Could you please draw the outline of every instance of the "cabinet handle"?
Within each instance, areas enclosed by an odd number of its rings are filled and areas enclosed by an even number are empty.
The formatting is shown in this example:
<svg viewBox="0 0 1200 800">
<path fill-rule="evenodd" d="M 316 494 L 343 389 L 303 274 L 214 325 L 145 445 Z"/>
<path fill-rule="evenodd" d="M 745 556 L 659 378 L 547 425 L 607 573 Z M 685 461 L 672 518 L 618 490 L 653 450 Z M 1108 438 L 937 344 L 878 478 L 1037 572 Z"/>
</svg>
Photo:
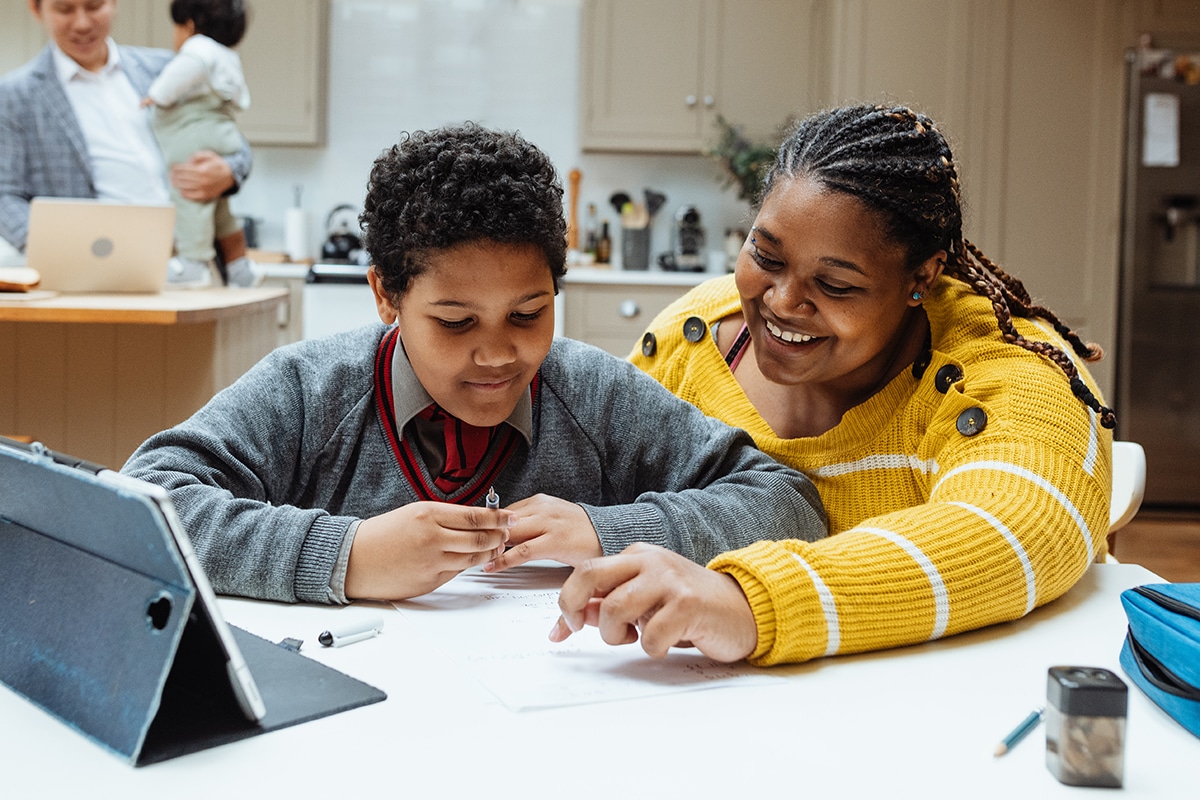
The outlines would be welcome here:
<svg viewBox="0 0 1200 800">
<path fill-rule="evenodd" d="M 686 105 L 690 108 L 696 106 L 697 102 L 697 97 L 694 95 L 687 95 L 685 99 Z"/>
<path fill-rule="evenodd" d="M 709 95 L 705 95 L 704 99 L 704 103 L 707 108 L 712 108 L 715 102 L 713 96 Z"/>
<path fill-rule="evenodd" d="M 618 313 L 622 318 L 629 319 L 633 319 L 640 315 L 640 308 L 635 300 L 631 299 L 626 299 L 618 306 Z"/>
</svg>

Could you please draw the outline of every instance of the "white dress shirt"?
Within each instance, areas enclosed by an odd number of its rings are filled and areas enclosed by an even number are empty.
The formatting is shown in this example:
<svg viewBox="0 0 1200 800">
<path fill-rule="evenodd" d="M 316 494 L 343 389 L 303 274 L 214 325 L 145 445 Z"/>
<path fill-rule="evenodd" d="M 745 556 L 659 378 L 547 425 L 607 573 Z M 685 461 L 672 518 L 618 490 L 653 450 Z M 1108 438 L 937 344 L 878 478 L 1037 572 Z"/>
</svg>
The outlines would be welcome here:
<svg viewBox="0 0 1200 800">
<path fill-rule="evenodd" d="M 120 67 L 120 51 L 111 37 L 108 41 L 108 63 L 97 72 L 87 71 L 55 46 L 54 55 L 57 72 L 82 131 L 91 161 L 94 185 L 100 199 L 139 204 L 169 204 L 164 163 L 149 124 L 149 109 L 140 108 L 141 99 Z"/>
</svg>

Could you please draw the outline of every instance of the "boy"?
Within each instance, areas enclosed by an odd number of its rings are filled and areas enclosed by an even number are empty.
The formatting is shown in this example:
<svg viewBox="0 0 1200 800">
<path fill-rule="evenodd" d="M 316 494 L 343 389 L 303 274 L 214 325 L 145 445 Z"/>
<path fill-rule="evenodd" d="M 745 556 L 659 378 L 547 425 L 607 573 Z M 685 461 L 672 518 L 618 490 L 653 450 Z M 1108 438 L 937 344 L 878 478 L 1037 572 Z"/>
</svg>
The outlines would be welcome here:
<svg viewBox="0 0 1200 800">
<path fill-rule="evenodd" d="M 757 452 L 747 434 L 713 421 L 629 364 L 588 345 L 553 337 L 553 298 L 566 267 L 562 187 L 546 155 L 518 136 L 468 125 L 416 133 L 380 155 L 372 170 L 361 220 L 372 265 L 368 276 L 383 325 L 280 348 L 184 423 L 149 439 L 124 466 L 125 473 L 166 486 L 217 591 L 285 601 L 342 602 L 357 598 L 400 599 L 428 593 L 470 566 L 498 571 L 535 558 L 575 565 L 640 540 L 663 545 L 699 563 L 768 534 L 813 539 L 826 535 L 823 508 L 808 479 Z M 491 486 L 508 505 L 497 510 L 481 507 Z"/>
</svg>

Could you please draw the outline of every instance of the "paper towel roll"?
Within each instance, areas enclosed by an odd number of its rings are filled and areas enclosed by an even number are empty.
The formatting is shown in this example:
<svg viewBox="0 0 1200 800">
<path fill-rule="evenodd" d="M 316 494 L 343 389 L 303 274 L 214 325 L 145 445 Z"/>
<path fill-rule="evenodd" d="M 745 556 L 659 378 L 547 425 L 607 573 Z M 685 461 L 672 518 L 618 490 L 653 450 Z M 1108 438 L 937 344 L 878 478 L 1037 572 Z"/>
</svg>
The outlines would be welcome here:
<svg viewBox="0 0 1200 800">
<path fill-rule="evenodd" d="M 303 261 L 309 258 L 308 216 L 305 210 L 300 208 L 290 208 L 286 210 L 285 223 L 285 249 L 288 256 L 292 261 Z"/>
</svg>

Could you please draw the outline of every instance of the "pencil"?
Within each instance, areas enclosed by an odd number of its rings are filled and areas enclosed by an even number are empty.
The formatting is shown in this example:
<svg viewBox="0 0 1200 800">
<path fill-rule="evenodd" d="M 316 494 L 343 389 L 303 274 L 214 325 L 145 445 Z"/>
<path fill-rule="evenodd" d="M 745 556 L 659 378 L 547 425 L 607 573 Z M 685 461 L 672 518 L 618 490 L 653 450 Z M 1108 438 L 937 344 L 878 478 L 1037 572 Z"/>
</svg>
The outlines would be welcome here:
<svg viewBox="0 0 1200 800">
<path fill-rule="evenodd" d="M 500 505 L 500 499 L 494 488 L 494 486 L 490 487 L 485 499 L 486 508 L 491 509 L 499 509 Z"/>
<path fill-rule="evenodd" d="M 1043 720 L 1044 708 L 1039 707 L 1032 712 L 997 745 L 994 754 L 997 757 L 1004 755 L 1030 733 Z"/>
</svg>

